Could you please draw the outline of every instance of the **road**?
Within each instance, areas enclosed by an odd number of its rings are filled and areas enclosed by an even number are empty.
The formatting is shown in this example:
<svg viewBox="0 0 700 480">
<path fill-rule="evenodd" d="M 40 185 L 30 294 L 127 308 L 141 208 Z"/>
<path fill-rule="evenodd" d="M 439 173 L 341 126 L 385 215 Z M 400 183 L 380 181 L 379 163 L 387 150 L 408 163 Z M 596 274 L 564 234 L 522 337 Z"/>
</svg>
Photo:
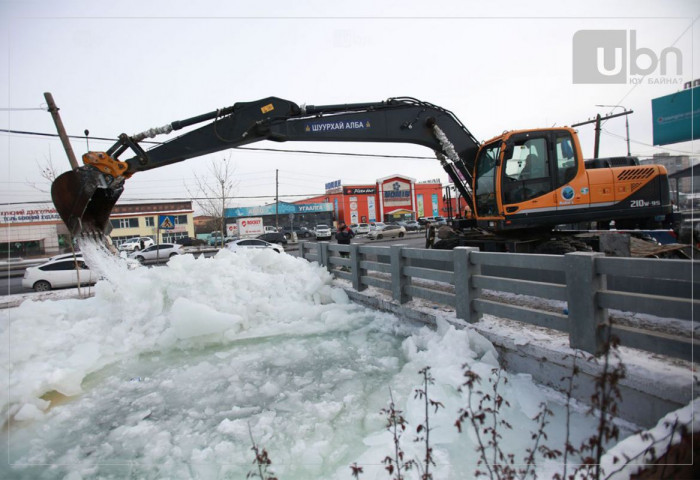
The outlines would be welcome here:
<svg viewBox="0 0 700 480">
<path fill-rule="evenodd" d="M 424 247 L 424 237 L 422 232 L 418 233 L 411 233 L 404 238 L 400 239 L 394 239 L 370 240 L 365 236 L 353 238 L 353 243 L 362 244 L 370 244 L 386 246 L 394 244 L 403 244 L 412 247 L 420 248 Z M 34 290 L 22 287 L 21 283 L 22 279 L 22 272 L 14 271 L 11 276 L 6 270 L 0 279 L 0 296 L 25 293 L 29 293 Z M 291 254 L 296 256 L 298 253 L 298 246 L 289 244 L 286 249 Z M 204 255 L 210 256 L 208 253 Z"/>
</svg>

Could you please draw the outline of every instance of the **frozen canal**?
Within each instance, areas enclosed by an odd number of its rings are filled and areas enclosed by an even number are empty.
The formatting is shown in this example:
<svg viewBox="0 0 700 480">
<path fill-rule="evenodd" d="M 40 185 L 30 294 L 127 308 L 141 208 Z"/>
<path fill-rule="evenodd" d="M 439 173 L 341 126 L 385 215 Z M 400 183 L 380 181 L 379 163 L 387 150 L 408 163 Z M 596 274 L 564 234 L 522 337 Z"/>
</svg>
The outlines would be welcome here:
<svg viewBox="0 0 700 480">
<path fill-rule="evenodd" d="M 281 479 L 350 478 L 349 464 L 356 462 L 364 467 L 363 479 L 389 478 L 381 462 L 394 448 L 380 411 L 388 406 L 390 390 L 409 424 L 401 443 L 410 457 L 422 458 L 421 445 L 414 442 L 416 426 L 423 421 L 423 404 L 413 395 L 421 380 L 418 371 L 429 365 L 436 380 L 428 395 L 446 406 L 431 417 L 436 478 L 462 479 L 473 475 L 478 460 L 473 432 L 458 433 L 454 423 L 468 396 L 458 391 L 464 380 L 462 365 L 467 364 L 484 378 L 481 388 L 488 391 L 488 378 L 497 361 L 494 347 L 480 335 L 441 324 L 436 330 L 350 303 L 342 290 L 333 287 L 327 271 L 298 258 L 266 251 L 232 253 L 223 250 L 214 258 L 175 257 L 165 268 L 129 268 L 92 247 L 83 248 L 89 263 L 107 278 L 95 286 L 93 299 L 29 302 L 1 313 L 2 356 L 9 360 L 10 372 L 0 372 L 3 416 L 12 418 L 5 426 L 1 449 L 9 452 L 10 465 L 3 461 L 1 478 L 243 478 L 254 468 L 250 434 L 269 453 L 273 472 Z M 541 401 L 546 402 L 556 415 L 547 431 L 551 448 L 563 448 L 565 431 L 562 398 L 534 385 L 527 376 L 511 376 L 498 389 L 511 404 L 501 412 L 514 429 L 503 433 L 502 449 L 515 454 L 516 463 L 524 459 Z M 572 419 L 575 445 L 593 432 L 595 420 L 576 412 Z M 548 478 L 558 467 L 541 460 L 539 473 Z M 406 478 L 419 478 L 415 470 Z"/>
</svg>

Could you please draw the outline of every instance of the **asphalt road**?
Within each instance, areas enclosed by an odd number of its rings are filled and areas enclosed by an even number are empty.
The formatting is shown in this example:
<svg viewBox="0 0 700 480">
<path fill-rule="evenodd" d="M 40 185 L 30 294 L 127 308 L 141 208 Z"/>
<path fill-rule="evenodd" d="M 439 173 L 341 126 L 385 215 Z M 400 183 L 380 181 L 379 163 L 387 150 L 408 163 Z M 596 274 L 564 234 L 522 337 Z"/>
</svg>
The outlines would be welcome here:
<svg viewBox="0 0 700 480">
<path fill-rule="evenodd" d="M 401 239 L 394 239 L 370 240 L 365 236 L 353 238 L 353 243 L 362 244 L 390 245 L 395 244 L 403 244 L 411 247 L 420 248 L 424 247 L 424 235 L 421 231 L 420 233 L 410 233 L 405 237 Z M 22 273 L 16 270 L 11 273 L 7 270 L 0 278 L 0 296 L 33 292 L 32 289 L 22 287 L 21 283 L 22 279 Z M 289 244 L 286 249 L 291 255 L 298 255 L 298 246 Z M 206 256 L 210 256 L 214 253 L 205 253 Z"/>
</svg>

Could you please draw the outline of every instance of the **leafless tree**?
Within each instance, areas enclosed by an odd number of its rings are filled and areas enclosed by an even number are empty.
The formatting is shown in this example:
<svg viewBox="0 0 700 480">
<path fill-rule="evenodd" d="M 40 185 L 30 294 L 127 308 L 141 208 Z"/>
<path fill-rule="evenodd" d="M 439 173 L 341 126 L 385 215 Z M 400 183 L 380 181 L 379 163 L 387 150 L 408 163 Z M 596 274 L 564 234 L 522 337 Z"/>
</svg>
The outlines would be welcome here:
<svg viewBox="0 0 700 480">
<path fill-rule="evenodd" d="M 58 177 L 59 173 L 53 164 L 50 149 L 48 156 L 45 156 L 43 162 L 36 160 L 36 165 L 41 177 L 48 182 L 48 186 L 44 181 L 33 181 L 27 180 L 27 184 L 33 188 L 43 193 L 50 193 L 50 186 L 57 177 Z"/>
<path fill-rule="evenodd" d="M 222 245 L 226 230 L 225 219 L 225 211 L 229 206 L 230 200 L 239 184 L 234 178 L 235 169 L 229 153 L 228 157 L 210 160 L 206 175 L 198 175 L 193 172 L 195 188 L 186 187 L 189 194 L 195 201 L 204 214 L 213 218 L 216 228 L 222 232 Z"/>
</svg>

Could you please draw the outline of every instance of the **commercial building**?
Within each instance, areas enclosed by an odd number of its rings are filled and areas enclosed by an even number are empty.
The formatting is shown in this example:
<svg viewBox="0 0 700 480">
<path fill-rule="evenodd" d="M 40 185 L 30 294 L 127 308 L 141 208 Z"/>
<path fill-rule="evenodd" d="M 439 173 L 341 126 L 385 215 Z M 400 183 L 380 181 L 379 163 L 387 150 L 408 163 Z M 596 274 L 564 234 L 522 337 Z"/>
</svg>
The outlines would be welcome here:
<svg viewBox="0 0 700 480">
<path fill-rule="evenodd" d="M 332 216 L 334 221 L 348 223 L 364 223 L 412 220 L 427 216 L 442 216 L 446 210 L 443 197 L 442 186 L 439 179 L 419 182 L 412 178 L 396 174 L 378 179 L 372 184 L 351 184 L 345 185 L 339 180 L 326 184 L 326 194 L 295 202 L 298 205 L 324 203 L 332 205 Z"/>
<path fill-rule="evenodd" d="M 69 234 L 53 205 L 49 203 L 19 205 L 0 211 L 0 253 L 6 258 L 26 257 L 57 254 L 70 248 Z M 140 236 L 148 236 L 161 243 L 168 242 L 187 236 L 194 236 L 193 211 L 191 201 L 178 202 L 121 204 L 114 207 L 110 220 L 112 227 L 111 237 L 115 246 L 129 238 Z"/>
<path fill-rule="evenodd" d="M 171 202 L 122 204 L 115 206 L 110 217 L 112 228 L 111 237 L 116 247 L 122 242 L 132 237 L 147 236 L 153 238 L 158 243 L 171 243 L 181 238 L 188 237 L 194 237 L 194 228 L 192 202 L 188 201 L 175 201 Z"/>
<path fill-rule="evenodd" d="M 253 217 L 262 217 L 265 226 L 313 228 L 316 224 L 336 225 L 341 222 L 350 223 L 366 223 L 411 220 L 427 216 L 438 216 L 447 214 L 447 207 L 443 195 L 442 186 L 439 179 L 417 182 L 412 178 L 396 174 L 378 179 L 373 184 L 344 184 L 339 180 L 325 184 L 327 193 L 290 203 L 283 202 L 254 207 L 230 208 L 225 211 L 227 225 L 232 226 L 238 218 Z"/>
<path fill-rule="evenodd" d="M 228 235 L 234 234 L 234 226 L 238 218 L 255 217 L 262 217 L 264 226 L 274 226 L 283 228 L 294 227 L 302 227 L 312 228 L 317 224 L 333 225 L 333 204 L 326 202 L 316 203 L 310 202 L 302 204 L 294 203 L 280 202 L 261 206 L 233 208 L 226 209 L 225 213 Z"/>
<path fill-rule="evenodd" d="M 0 210 L 0 253 L 5 258 L 13 258 L 40 255 L 48 252 L 55 253 L 69 245 L 68 231 L 51 203 L 17 205 Z"/>
</svg>

